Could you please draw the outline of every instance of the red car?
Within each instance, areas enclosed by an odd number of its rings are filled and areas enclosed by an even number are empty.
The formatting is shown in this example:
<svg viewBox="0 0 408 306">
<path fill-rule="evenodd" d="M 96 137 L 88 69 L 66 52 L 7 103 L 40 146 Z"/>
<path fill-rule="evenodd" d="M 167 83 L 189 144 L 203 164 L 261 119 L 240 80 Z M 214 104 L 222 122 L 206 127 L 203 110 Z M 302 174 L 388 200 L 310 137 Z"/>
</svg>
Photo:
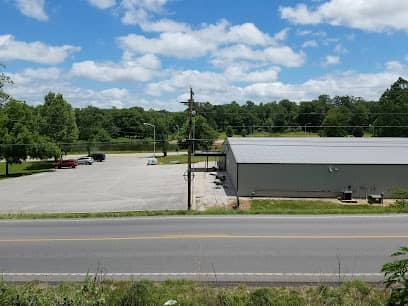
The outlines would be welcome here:
<svg viewBox="0 0 408 306">
<path fill-rule="evenodd" d="M 62 160 L 56 163 L 55 166 L 56 168 L 60 169 L 64 167 L 65 168 L 76 168 L 77 166 L 78 165 L 76 160 L 74 159 L 69 159 L 67 160 Z"/>
</svg>

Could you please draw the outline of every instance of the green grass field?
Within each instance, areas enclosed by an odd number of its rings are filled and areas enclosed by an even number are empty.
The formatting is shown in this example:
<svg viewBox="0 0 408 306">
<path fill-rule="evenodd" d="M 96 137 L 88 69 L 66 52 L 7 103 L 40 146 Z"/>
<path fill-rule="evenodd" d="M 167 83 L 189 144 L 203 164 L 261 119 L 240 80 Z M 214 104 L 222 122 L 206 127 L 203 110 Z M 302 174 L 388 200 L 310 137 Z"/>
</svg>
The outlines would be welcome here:
<svg viewBox="0 0 408 306">
<path fill-rule="evenodd" d="M 408 213 L 408 207 L 387 206 L 367 205 L 344 204 L 332 202 L 305 200 L 259 200 L 255 199 L 251 201 L 251 207 L 249 211 L 252 214 L 309 214 L 313 215 L 326 214 L 375 214 L 398 213 Z"/>
<path fill-rule="evenodd" d="M 3 179 L 16 177 L 35 174 L 43 172 L 48 172 L 54 170 L 54 163 L 50 161 L 36 161 L 32 162 L 23 162 L 19 164 L 9 164 L 9 175 L 7 178 L 5 175 L 5 171 L 6 166 L 5 162 L 0 162 L 0 179 Z"/>
</svg>

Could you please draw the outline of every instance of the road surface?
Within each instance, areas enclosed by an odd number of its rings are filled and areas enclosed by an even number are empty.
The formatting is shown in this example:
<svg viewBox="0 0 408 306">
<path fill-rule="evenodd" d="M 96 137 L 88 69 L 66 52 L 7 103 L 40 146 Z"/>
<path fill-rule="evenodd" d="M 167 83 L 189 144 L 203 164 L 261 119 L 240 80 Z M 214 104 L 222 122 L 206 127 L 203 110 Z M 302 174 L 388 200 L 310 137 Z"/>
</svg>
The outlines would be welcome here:
<svg viewBox="0 0 408 306">
<path fill-rule="evenodd" d="M 86 274 L 98 272 L 106 277 L 117 279 L 144 279 L 161 280 L 171 278 L 187 278 L 206 281 L 282 282 L 333 281 L 356 278 L 368 281 L 380 281 L 383 277 L 380 271 L 383 264 L 391 259 L 389 255 L 400 246 L 408 245 L 408 215 L 386 215 L 380 216 L 221 216 L 128 218 L 120 219 L 5 221 L 0 221 L 0 270 L 4 279 L 17 281 L 37 279 L 46 280 L 83 280 Z"/>
</svg>

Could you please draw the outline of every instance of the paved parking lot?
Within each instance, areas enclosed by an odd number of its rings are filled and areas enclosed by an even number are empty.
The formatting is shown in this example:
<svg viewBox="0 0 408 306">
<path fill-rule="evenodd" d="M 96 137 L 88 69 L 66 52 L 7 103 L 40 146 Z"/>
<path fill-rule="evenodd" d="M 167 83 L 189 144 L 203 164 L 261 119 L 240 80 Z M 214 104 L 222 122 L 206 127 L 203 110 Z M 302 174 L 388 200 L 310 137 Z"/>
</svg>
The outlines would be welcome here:
<svg viewBox="0 0 408 306">
<path fill-rule="evenodd" d="M 184 209 L 186 205 L 186 195 L 187 187 L 183 175 L 186 169 L 186 165 L 153 166 L 146 166 L 147 155 L 133 155 L 111 156 L 107 155 L 107 161 L 100 163 L 95 163 L 91 166 L 79 166 L 75 169 L 59 169 L 54 172 L 46 173 L 23 177 L 9 179 L 0 181 L 0 213 L 17 213 L 24 212 L 28 213 L 51 212 L 87 212 L 110 211 L 151 210 L 176 209 Z"/>
</svg>

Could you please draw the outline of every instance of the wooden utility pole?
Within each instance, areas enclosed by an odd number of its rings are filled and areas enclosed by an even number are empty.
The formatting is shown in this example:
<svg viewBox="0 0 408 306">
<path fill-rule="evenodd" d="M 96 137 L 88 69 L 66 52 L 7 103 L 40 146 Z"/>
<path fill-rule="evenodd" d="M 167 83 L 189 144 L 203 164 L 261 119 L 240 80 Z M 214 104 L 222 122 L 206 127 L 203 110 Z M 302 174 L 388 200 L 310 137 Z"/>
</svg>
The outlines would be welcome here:
<svg viewBox="0 0 408 306">
<path fill-rule="evenodd" d="M 187 173 L 188 189 L 188 193 L 187 206 L 188 210 L 191 210 L 192 206 L 192 162 L 193 140 L 194 142 L 193 135 L 193 115 L 194 93 L 192 89 L 193 88 L 190 88 L 190 97 L 188 101 L 189 102 L 180 102 L 180 103 L 189 105 L 188 106 L 188 137 L 187 141 L 188 149 L 188 166 Z"/>
<path fill-rule="evenodd" d="M 191 210 L 192 204 L 192 151 L 193 141 L 194 141 L 192 136 L 193 130 L 193 117 L 192 119 L 193 113 L 194 93 L 191 87 L 190 90 L 190 99 L 188 100 L 189 108 L 189 123 L 188 144 L 188 168 L 187 172 L 188 180 L 188 210 Z"/>
</svg>

